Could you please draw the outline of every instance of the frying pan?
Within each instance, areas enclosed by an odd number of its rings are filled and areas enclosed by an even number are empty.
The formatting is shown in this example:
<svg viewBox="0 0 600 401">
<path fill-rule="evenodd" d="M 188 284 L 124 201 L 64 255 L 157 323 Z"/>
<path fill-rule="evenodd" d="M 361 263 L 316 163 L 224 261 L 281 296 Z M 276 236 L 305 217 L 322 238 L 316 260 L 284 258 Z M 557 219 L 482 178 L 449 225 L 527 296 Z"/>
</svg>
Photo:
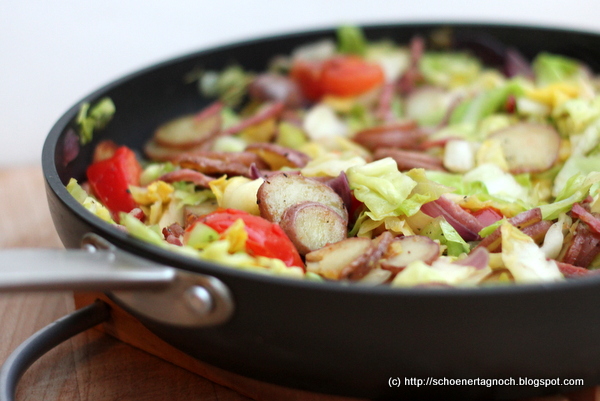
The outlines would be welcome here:
<svg viewBox="0 0 600 401">
<path fill-rule="evenodd" d="M 49 133 L 43 149 L 42 161 L 50 210 L 59 235 L 66 248 L 86 248 L 96 252 L 72 251 L 73 257 L 46 253 L 41 256 L 55 267 L 56 275 L 50 283 L 56 288 L 89 286 L 114 290 L 107 294 L 166 342 L 199 359 L 229 371 L 271 383 L 317 392 L 375 399 L 405 399 L 438 397 L 464 399 L 492 398 L 506 399 L 564 392 L 575 388 L 558 384 L 545 387 L 519 385 L 519 378 L 580 378 L 588 387 L 600 383 L 600 277 L 557 283 L 470 289 L 404 289 L 290 280 L 241 271 L 169 252 L 142 242 L 91 215 L 69 195 L 64 186 L 71 177 L 84 181 L 86 166 L 90 163 L 94 145 L 106 138 L 140 151 L 157 126 L 176 116 L 197 111 L 211 102 L 199 95 L 195 84 L 184 81 L 186 74 L 195 69 L 218 70 L 234 62 L 256 72 L 265 69 L 271 57 L 324 37 L 335 37 L 332 29 L 254 40 L 187 55 L 147 68 L 104 86 L 81 101 L 92 102 L 109 95 L 117 106 L 114 118 L 104 130 L 96 133 L 93 143 L 83 146 L 75 159 L 66 163 L 65 140 L 79 109 L 79 102 L 64 114 Z M 542 50 L 582 59 L 594 70 L 600 70 L 600 35 L 549 28 L 498 25 L 428 23 L 372 26 L 364 28 L 368 39 L 389 38 L 403 44 L 416 34 L 425 35 L 442 26 L 451 26 L 456 34 L 472 37 L 491 36 L 507 46 L 517 47 L 529 60 Z M 467 386 L 407 385 L 405 379 L 515 379 L 516 386 L 476 385 Z M 86 265 L 80 261 L 94 261 L 96 274 L 91 280 L 64 268 L 73 264 Z M 27 284 L 28 290 L 41 287 L 40 280 Z M 5 288 L 20 289 L 15 280 Z M 97 308 L 100 318 L 107 313 L 104 308 Z M 391 377 L 403 382 L 398 387 Z M 60 280 L 71 277 L 67 284 Z"/>
</svg>

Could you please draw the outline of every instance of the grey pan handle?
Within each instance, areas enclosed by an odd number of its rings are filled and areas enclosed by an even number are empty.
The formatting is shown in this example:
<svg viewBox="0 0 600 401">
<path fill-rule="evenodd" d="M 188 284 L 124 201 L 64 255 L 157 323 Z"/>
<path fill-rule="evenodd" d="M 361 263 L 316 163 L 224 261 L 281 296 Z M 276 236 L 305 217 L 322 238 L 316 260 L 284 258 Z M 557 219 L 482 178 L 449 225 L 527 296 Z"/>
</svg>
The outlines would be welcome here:
<svg viewBox="0 0 600 401">
<path fill-rule="evenodd" d="M 84 291 L 110 291 L 111 296 L 135 312 L 157 321 L 175 326 L 194 327 L 214 326 L 225 322 L 231 317 L 234 307 L 232 296 L 223 282 L 213 277 L 155 264 L 147 260 L 117 249 L 109 243 L 94 234 L 90 234 L 83 238 L 83 250 L 35 249 L 16 249 L 0 251 L 0 292 L 69 290 Z"/>
</svg>

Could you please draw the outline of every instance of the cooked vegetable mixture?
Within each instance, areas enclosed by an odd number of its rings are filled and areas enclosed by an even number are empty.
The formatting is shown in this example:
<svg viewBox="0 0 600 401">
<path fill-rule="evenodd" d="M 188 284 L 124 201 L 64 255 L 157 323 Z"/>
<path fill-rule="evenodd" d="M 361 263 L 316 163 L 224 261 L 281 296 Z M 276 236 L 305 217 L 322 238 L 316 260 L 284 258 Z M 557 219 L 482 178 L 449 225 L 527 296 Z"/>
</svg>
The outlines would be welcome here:
<svg viewBox="0 0 600 401">
<path fill-rule="evenodd" d="M 85 182 L 80 185 L 73 178 L 67 187 L 73 196 L 95 215 L 159 247 L 237 268 L 303 279 L 351 281 L 374 285 L 447 287 L 511 283 L 549 282 L 597 274 L 600 258 L 600 79 L 582 62 L 559 55 L 541 52 L 530 62 L 516 50 L 485 36 L 461 37 L 443 29 L 428 38 L 414 37 L 407 45 L 386 41 L 368 42 L 358 27 L 340 27 L 337 39 L 308 44 L 272 60 L 268 72 L 250 72 L 237 65 L 196 75 L 202 95 L 215 101 L 194 115 L 185 115 L 160 125 L 145 146 L 143 158 L 124 146 L 106 140 L 98 143 Z M 108 98 L 95 105 L 86 105 L 78 117 L 81 143 L 89 142 L 94 129 L 103 129 L 115 108 Z"/>
</svg>

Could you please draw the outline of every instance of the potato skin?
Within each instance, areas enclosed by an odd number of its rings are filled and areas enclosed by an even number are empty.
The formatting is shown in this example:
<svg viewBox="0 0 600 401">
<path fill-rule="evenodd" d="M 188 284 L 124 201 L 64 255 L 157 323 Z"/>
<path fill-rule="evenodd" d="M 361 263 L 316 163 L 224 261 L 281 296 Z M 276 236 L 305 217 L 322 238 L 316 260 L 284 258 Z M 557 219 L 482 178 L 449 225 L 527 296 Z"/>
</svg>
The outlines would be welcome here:
<svg viewBox="0 0 600 401">
<path fill-rule="evenodd" d="M 299 203 L 308 201 L 320 203 L 333 209 L 344 221 L 348 222 L 348 213 L 344 204 L 341 198 L 335 191 L 325 184 L 300 175 L 292 175 L 284 173 L 280 173 L 267 178 L 260 187 L 257 194 L 257 200 L 261 216 L 274 223 L 280 223 L 282 216 L 287 209 Z"/>
<path fill-rule="evenodd" d="M 343 220 L 341 216 L 333 209 L 321 203 L 306 201 L 297 204 L 286 209 L 281 218 L 280 225 L 294 244 L 302 256 L 312 251 L 319 249 L 328 244 L 338 242 L 347 237 L 347 220 Z"/>
</svg>

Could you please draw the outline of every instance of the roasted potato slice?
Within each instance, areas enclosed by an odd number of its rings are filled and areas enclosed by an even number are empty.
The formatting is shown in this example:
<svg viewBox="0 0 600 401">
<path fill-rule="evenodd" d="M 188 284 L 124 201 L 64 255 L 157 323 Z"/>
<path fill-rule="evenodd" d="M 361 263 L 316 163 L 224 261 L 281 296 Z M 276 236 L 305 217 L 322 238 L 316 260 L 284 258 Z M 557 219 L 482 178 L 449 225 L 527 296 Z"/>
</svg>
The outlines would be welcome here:
<svg viewBox="0 0 600 401">
<path fill-rule="evenodd" d="M 357 268 L 364 263 L 366 263 L 374 246 L 370 239 L 362 237 L 352 237 L 333 244 L 328 245 L 315 251 L 311 252 L 306 255 L 306 271 L 318 274 L 325 278 L 330 279 L 337 280 L 345 278 Z"/>
<path fill-rule="evenodd" d="M 552 126 L 548 125 L 529 123 L 520 123 L 499 131 L 491 135 L 491 139 L 499 141 L 510 172 L 514 174 L 544 172 L 553 166 L 558 158 L 561 141 L 560 136 Z"/>
<path fill-rule="evenodd" d="M 325 184 L 300 175 L 292 175 L 284 173 L 280 173 L 267 178 L 258 191 L 257 197 L 261 216 L 272 222 L 279 223 L 285 211 L 289 208 L 299 203 L 307 201 L 318 202 L 333 209 L 344 221 L 348 222 L 348 213 L 341 198 L 335 191 Z"/>
<path fill-rule="evenodd" d="M 321 203 L 308 201 L 299 203 L 285 210 L 280 221 L 281 226 L 298 250 L 302 256 L 312 251 L 319 249 L 328 244 L 338 242 L 347 237 L 347 227 L 348 221 L 343 219 L 335 210 Z"/>
<path fill-rule="evenodd" d="M 221 117 L 220 113 L 214 112 L 206 114 L 202 113 L 195 115 L 186 115 L 170 121 L 160 126 L 156 131 L 153 138 L 156 143 L 162 146 L 173 148 L 186 150 L 192 147 L 197 146 L 212 138 L 220 132 L 221 126 Z"/>
<path fill-rule="evenodd" d="M 419 260 L 429 264 L 439 257 L 440 253 L 440 247 L 438 243 L 425 236 L 413 235 L 395 239 L 389 246 L 384 254 L 383 258 L 380 262 L 381 268 L 395 273 L 399 272 L 412 262 Z"/>
</svg>

